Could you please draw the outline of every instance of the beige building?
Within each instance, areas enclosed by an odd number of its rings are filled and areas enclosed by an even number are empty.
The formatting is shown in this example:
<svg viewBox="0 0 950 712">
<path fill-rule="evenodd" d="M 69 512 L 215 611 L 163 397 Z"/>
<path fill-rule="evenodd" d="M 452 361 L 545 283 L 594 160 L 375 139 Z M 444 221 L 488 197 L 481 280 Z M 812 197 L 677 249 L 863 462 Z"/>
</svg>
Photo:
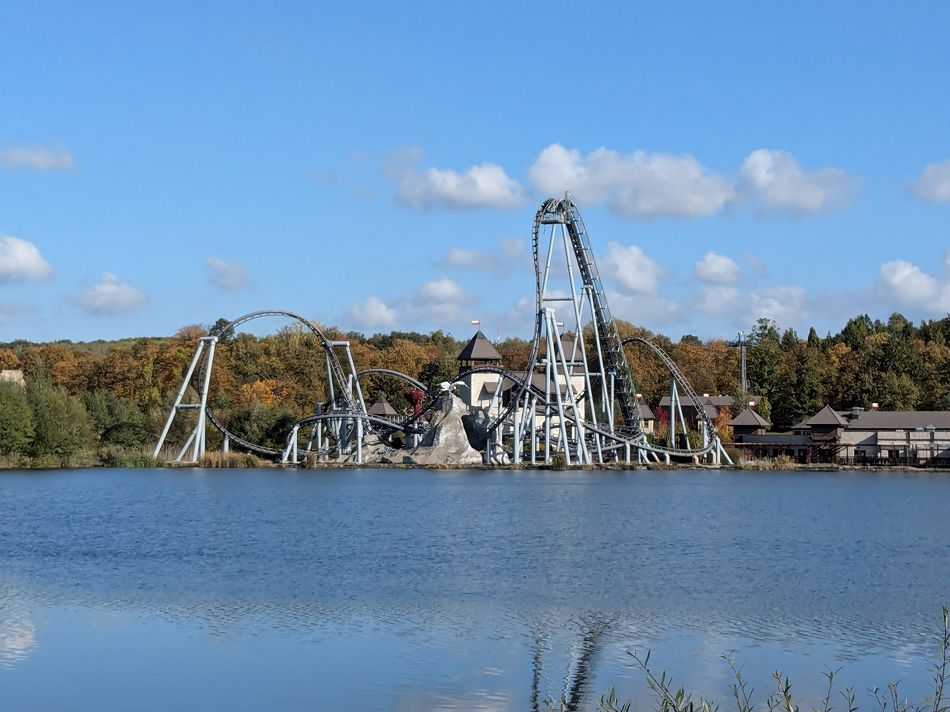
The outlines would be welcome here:
<svg viewBox="0 0 950 712">
<path fill-rule="evenodd" d="M 873 409 L 855 408 L 838 414 L 845 423 L 837 444 L 836 460 L 844 462 L 859 463 L 878 461 L 916 465 L 950 461 L 950 411 L 884 411 Z"/>
<path fill-rule="evenodd" d="M 509 403 L 514 381 L 498 373 L 468 373 L 459 379 L 458 396 L 471 408 L 484 409 L 491 418 L 500 414 Z M 479 330 L 464 347 L 458 356 L 460 375 L 475 367 L 487 367 L 503 368 L 502 358 L 500 354 L 483 333 Z M 570 374 L 570 384 L 581 418 L 586 417 L 586 403 L 583 397 L 587 391 L 582 366 L 578 356 L 573 356 L 573 340 L 565 335 L 560 342 Z M 546 391 L 546 375 L 542 370 L 530 374 L 531 385 L 538 391 L 551 393 L 551 401 L 556 401 L 557 390 L 565 402 L 568 396 L 567 380 L 564 374 L 560 367 Z M 544 416 L 543 411 L 536 416 L 537 427 L 543 426 Z M 521 372 L 520 377 L 524 378 L 528 375 Z"/>
<path fill-rule="evenodd" d="M 837 411 L 826 405 L 815 415 L 795 425 L 791 433 L 770 433 L 760 427 L 744 432 L 735 427 L 735 446 L 757 456 L 790 455 L 798 462 L 865 464 L 950 465 L 950 411 L 882 411 L 873 406 L 869 409 L 856 408 L 846 411 Z"/>
<path fill-rule="evenodd" d="M 25 387 L 25 378 L 22 370 L 16 369 L 4 369 L 0 371 L 0 383 L 10 383 L 20 387 Z"/>
<path fill-rule="evenodd" d="M 458 388 L 458 396 L 470 407 L 484 409 L 490 407 L 494 400 L 499 408 L 502 402 L 501 393 L 495 398 L 504 377 L 499 374 L 489 372 L 468 374 L 461 378 Z M 502 357 L 495 347 L 479 329 L 458 355 L 459 369 L 460 375 L 471 368 L 488 366 L 502 368 Z"/>
</svg>

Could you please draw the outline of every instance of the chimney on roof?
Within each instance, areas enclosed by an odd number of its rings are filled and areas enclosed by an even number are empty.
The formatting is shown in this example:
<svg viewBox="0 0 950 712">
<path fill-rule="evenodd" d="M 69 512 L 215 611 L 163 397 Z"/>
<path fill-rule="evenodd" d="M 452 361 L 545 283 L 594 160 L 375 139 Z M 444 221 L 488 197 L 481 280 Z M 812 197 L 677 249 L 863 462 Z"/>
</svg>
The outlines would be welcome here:
<svg viewBox="0 0 950 712">
<path fill-rule="evenodd" d="M 859 417 L 864 411 L 864 407 L 852 407 L 849 415 L 849 419 L 855 419 Z"/>
<path fill-rule="evenodd" d="M 710 394 L 708 393 L 703 393 L 703 398 L 709 398 L 710 396 Z"/>
<path fill-rule="evenodd" d="M 875 411 L 879 410 L 879 403 L 877 402 L 872 402 L 870 406 L 870 410 Z"/>
</svg>

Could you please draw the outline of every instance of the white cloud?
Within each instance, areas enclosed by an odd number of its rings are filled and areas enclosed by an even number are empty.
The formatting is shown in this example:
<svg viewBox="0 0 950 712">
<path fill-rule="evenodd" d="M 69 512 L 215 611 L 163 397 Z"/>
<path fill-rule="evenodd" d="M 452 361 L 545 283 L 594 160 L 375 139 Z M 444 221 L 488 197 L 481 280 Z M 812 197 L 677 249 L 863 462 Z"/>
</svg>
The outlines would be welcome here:
<svg viewBox="0 0 950 712">
<path fill-rule="evenodd" d="M 15 281 L 35 281 L 47 278 L 52 275 L 52 268 L 34 244 L 26 240 L 11 236 L 0 236 L 0 283 Z"/>
<path fill-rule="evenodd" d="M 860 187 L 860 180 L 837 168 L 827 168 L 817 171 L 805 171 L 791 153 L 781 150 L 759 149 L 749 154 L 740 166 L 740 174 L 743 180 L 743 186 L 753 199 L 758 201 L 765 212 L 787 213 L 799 216 L 824 212 L 845 207 L 851 202 Z"/>
<path fill-rule="evenodd" d="M 535 321 L 537 316 L 535 299 L 522 296 L 500 314 L 494 316 L 490 319 L 484 320 L 483 324 L 497 324 L 502 333 L 519 335 L 523 338 L 530 338 L 535 326 Z"/>
<path fill-rule="evenodd" d="M 370 296 L 364 302 L 351 305 L 348 310 L 348 315 L 353 322 L 361 328 L 369 329 L 382 328 L 392 328 L 397 324 L 398 318 L 397 311 L 374 296 Z"/>
<path fill-rule="evenodd" d="M 877 288 L 879 294 L 893 300 L 906 307 L 917 307 L 933 313 L 950 313 L 950 283 L 944 283 L 906 260 L 892 260 L 883 264 L 880 269 Z"/>
<path fill-rule="evenodd" d="M 523 189 L 519 183 L 508 176 L 501 166 L 488 162 L 472 166 L 463 172 L 448 169 L 428 168 L 420 170 L 407 166 L 394 171 L 396 182 L 396 198 L 402 203 L 418 209 L 475 209 L 484 208 L 508 210 L 519 207 L 524 199 Z"/>
<path fill-rule="evenodd" d="M 486 262 L 487 254 L 479 251 L 456 247 L 451 247 L 439 264 L 442 266 L 452 268 L 473 269 L 483 269 Z"/>
<path fill-rule="evenodd" d="M 130 284 L 120 283 L 118 277 L 111 273 L 103 273 L 98 283 L 73 297 L 73 302 L 86 311 L 95 315 L 116 314 L 131 311 L 139 307 L 147 301 L 146 295 Z"/>
<path fill-rule="evenodd" d="M 658 294 L 640 294 L 634 295 L 608 290 L 607 297 L 613 316 L 650 329 L 659 329 L 684 321 L 684 314 L 679 304 L 663 297 Z"/>
<path fill-rule="evenodd" d="M 950 159 L 941 162 L 928 164 L 924 169 L 919 179 L 912 184 L 913 191 L 924 201 L 932 203 L 950 203 Z"/>
<path fill-rule="evenodd" d="M 0 151 L 0 165 L 9 170 L 60 171 L 67 171 L 75 168 L 75 159 L 64 146 L 47 147 L 37 146 L 23 146 L 8 148 Z"/>
<path fill-rule="evenodd" d="M 768 276 L 768 267 L 762 260 L 752 253 L 747 253 L 746 259 L 754 272 L 760 276 L 764 277 Z"/>
<path fill-rule="evenodd" d="M 699 280 L 708 284 L 728 285 L 735 284 L 739 281 L 741 275 L 737 263 L 729 257 L 709 251 L 694 265 L 694 273 Z"/>
<path fill-rule="evenodd" d="M 737 198 L 733 179 L 707 171 L 693 156 L 650 153 L 640 150 L 627 155 L 602 147 L 584 156 L 577 149 L 569 149 L 559 144 L 552 144 L 543 150 L 528 170 L 529 179 L 539 191 L 549 195 L 571 190 L 581 203 L 605 203 L 611 211 L 628 218 L 693 217 L 718 213 Z"/>
<path fill-rule="evenodd" d="M 344 318 L 363 329 L 392 328 L 396 327 L 419 329 L 435 328 L 450 329 L 472 319 L 471 308 L 477 299 L 454 280 L 445 277 L 422 284 L 412 292 L 392 299 L 387 303 L 373 296 L 360 303 L 355 303 L 348 308 Z"/>
<path fill-rule="evenodd" d="M 243 265 L 236 260 L 211 256 L 206 261 L 206 266 L 209 271 L 209 281 L 211 285 L 217 288 L 231 291 L 244 289 L 250 285 Z"/>
<path fill-rule="evenodd" d="M 441 278 L 424 284 L 411 296 L 410 307 L 412 315 L 423 323 L 441 328 L 450 324 L 454 324 L 469 319 L 472 305 L 476 302 L 475 298 L 456 282 L 448 278 Z"/>
<path fill-rule="evenodd" d="M 808 317 L 807 298 L 804 288 L 797 286 L 776 286 L 776 287 L 751 291 L 746 299 L 748 305 L 747 314 L 747 321 L 754 322 L 760 318 L 766 318 L 774 320 L 780 325 L 801 324 Z"/>
<path fill-rule="evenodd" d="M 467 298 L 465 290 L 456 282 L 449 278 L 440 278 L 440 279 L 428 282 L 422 285 L 418 291 L 416 297 L 418 302 L 438 301 L 436 302 L 456 301 Z"/>
<path fill-rule="evenodd" d="M 732 286 L 722 285 L 708 285 L 703 287 L 698 291 L 695 306 L 696 310 L 708 316 L 715 318 L 721 318 L 736 315 L 739 303 L 739 290 Z"/>
<path fill-rule="evenodd" d="M 607 247 L 604 257 L 599 261 L 606 276 L 614 280 L 624 292 L 635 294 L 651 294 L 656 293 L 659 279 L 663 272 L 658 263 L 648 256 L 637 246 L 624 246 L 612 241 Z"/>
<path fill-rule="evenodd" d="M 451 247 L 438 264 L 443 268 L 472 270 L 485 272 L 495 276 L 502 276 L 520 269 L 530 269 L 530 262 L 528 252 L 523 241 L 517 238 L 511 238 L 500 242 L 495 250 L 488 250 L 482 251 L 456 247 Z"/>
</svg>

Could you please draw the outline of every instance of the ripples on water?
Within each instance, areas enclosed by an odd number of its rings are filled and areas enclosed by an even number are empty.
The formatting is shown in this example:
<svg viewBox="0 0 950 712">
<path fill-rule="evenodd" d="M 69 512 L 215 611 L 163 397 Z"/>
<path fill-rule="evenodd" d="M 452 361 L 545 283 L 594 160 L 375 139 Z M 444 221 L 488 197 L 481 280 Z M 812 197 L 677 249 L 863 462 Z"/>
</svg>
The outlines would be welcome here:
<svg viewBox="0 0 950 712">
<path fill-rule="evenodd" d="M 719 653 L 735 648 L 758 689 L 767 686 L 773 665 L 803 680 L 799 691 L 818 696 L 822 669 L 845 664 L 843 679 L 861 689 L 903 676 L 917 689 L 927 681 L 922 655 L 935 653 L 940 605 L 950 600 L 950 549 L 946 534 L 950 477 L 938 475 L 716 472 L 538 473 L 387 471 L 99 471 L 0 474 L 0 690 L 25 703 L 57 704 L 56 693 L 41 681 L 64 674 L 82 708 L 194 707 L 318 709 L 333 705 L 412 709 L 526 709 L 532 696 L 593 701 L 610 686 L 642 700 L 645 689 L 626 651 L 653 648 L 656 666 L 671 669 L 680 681 L 725 700 L 728 681 Z M 112 680 L 114 695 L 95 698 L 93 688 Z"/>
</svg>

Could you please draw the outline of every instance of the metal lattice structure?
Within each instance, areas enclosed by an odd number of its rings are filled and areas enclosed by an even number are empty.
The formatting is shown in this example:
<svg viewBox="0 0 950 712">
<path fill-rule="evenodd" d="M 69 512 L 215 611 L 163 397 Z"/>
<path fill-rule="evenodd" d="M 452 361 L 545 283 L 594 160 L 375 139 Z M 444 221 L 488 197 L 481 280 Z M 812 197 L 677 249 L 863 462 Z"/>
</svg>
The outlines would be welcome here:
<svg viewBox="0 0 950 712">
<path fill-rule="evenodd" d="M 622 338 L 612 314 L 584 221 L 570 194 L 544 201 L 534 218 L 532 244 L 536 292 L 536 316 L 527 367 L 521 373 L 495 366 L 478 366 L 460 374 L 459 381 L 477 374 L 495 379 L 490 406 L 481 410 L 485 440 L 483 458 L 487 464 L 552 462 L 559 456 L 569 465 L 685 460 L 718 464 L 726 455 L 706 408 L 673 360 L 654 343 L 639 337 Z M 196 463 L 205 452 L 207 422 L 222 433 L 226 451 L 231 445 L 293 465 L 309 454 L 319 459 L 352 457 L 361 463 L 365 433 L 372 431 L 385 443 L 389 434 L 400 432 L 412 437 L 415 443 L 428 426 L 427 416 L 437 399 L 421 381 L 390 369 L 356 370 L 348 342 L 330 340 L 317 326 L 290 311 L 268 310 L 246 314 L 227 325 L 221 333 L 232 333 L 236 328 L 256 319 L 278 316 L 295 322 L 317 338 L 325 367 L 329 398 L 315 404 L 314 412 L 293 424 L 282 450 L 251 441 L 229 431 L 207 405 L 217 339 L 211 336 L 200 339 L 154 453 L 159 455 L 175 417 L 183 410 L 197 410 L 198 421 L 175 461 Z M 669 372 L 669 437 L 662 443 L 645 430 L 634 377 L 624 347 L 633 344 L 644 345 Z M 412 415 L 393 419 L 375 417 L 367 412 L 359 379 L 372 376 L 397 378 L 425 395 L 424 404 Z M 193 402 L 183 400 L 191 385 L 195 396 Z M 694 417 L 685 418 L 684 403 L 693 409 Z"/>
<path fill-rule="evenodd" d="M 542 455 L 544 463 L 550 463 L 554 454 L 559 452 L 569 465 L 638 460 L 706 459 L 717 464 L 725 454 L 714 426 L 701 401 L 673 360 L 659 346 L 641 338 L 622 339 L 612 316 L 587 229 L 571 195 L 546 200 L 536 214 L 531 237 L 536 283 L 536 326 L 525 373 L 503 373 L 514 385 L 505 407 L 491 408 L 487 462 L 522 461 L 525 449 L 532 464 Z M 625 345 L 637 342 L 647 345 L 670 373 L 670 437 L 667 444 L 652 442 L 643 428 L 634 377 L 627 361 Z M 699 444 L 679 443 L 676 435 L 686 436 L 690 428 L 683 411 L 683 395 L 694 412 Z M 530 384 L 536 372 L 543 374 L 544 391 Z M 532 427 L 524 412 L 537 414 L 538 427 Z M 551 281 L 558 276 L 567 289 L 554 289 Z M 592 336 L 593 353 L 588 354 L 585 330 Z M 468 373 L 486 373 L 494 369 L 473 368 Z M 564 334 L 574 334 L 563 346 Z M 495 393 L 502 392 L 501 381 Z"/>
</svg>

